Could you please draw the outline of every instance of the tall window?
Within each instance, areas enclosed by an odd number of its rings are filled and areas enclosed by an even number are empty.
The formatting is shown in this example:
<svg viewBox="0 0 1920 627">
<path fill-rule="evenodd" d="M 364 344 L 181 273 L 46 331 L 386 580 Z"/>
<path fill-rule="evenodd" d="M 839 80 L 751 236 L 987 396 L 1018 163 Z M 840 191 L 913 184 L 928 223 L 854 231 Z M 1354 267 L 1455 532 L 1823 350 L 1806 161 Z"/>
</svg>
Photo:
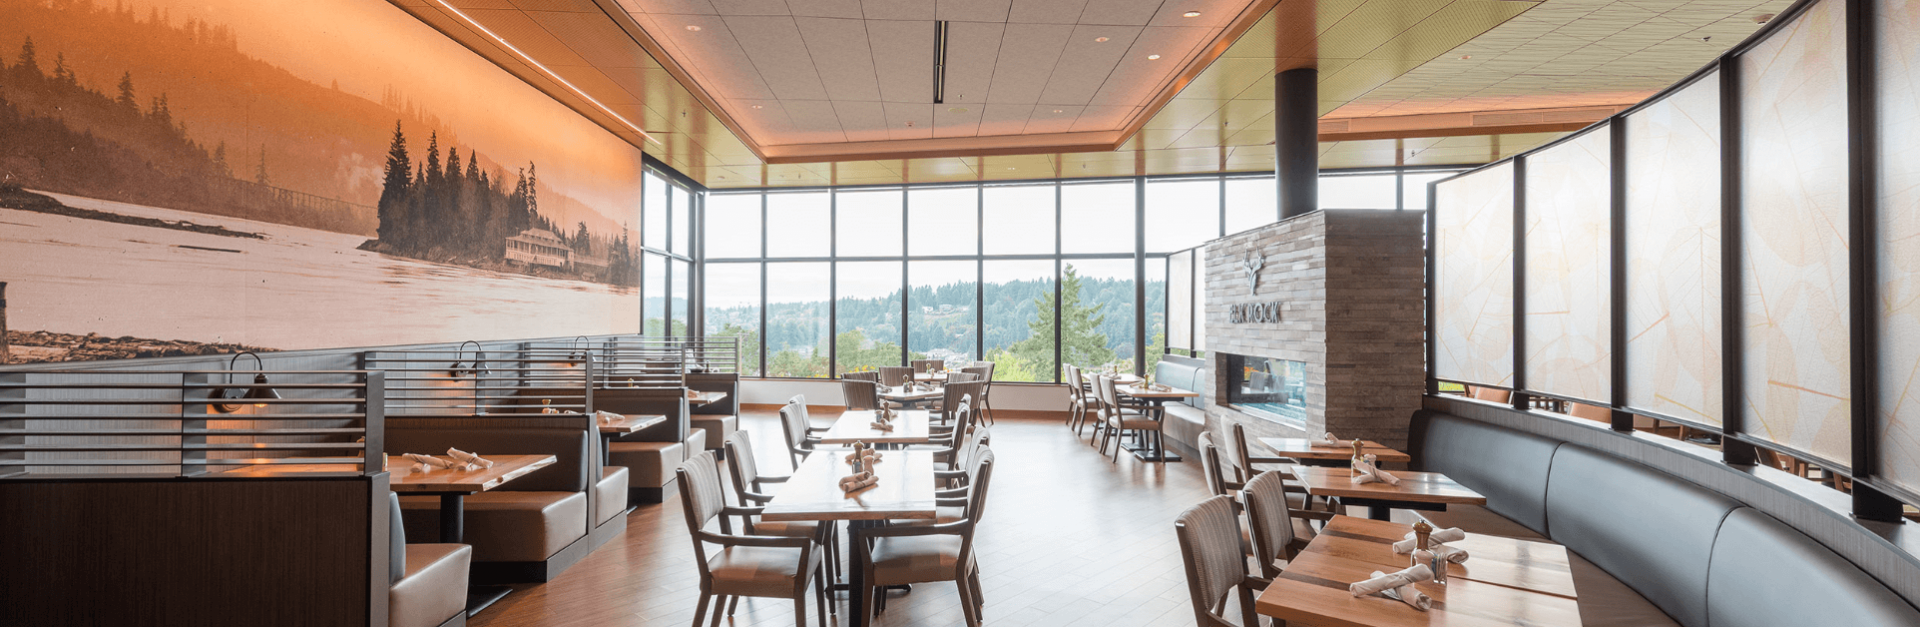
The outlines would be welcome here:
<svg viewBox="0 0 1920 627">
<path fill-rule="evenodd" d="M 697 331 L 692 315 L 696 310 L 692 297 L 693 234 L 695 218 L 699 210 L 699 198 L 682 179 L 650 167 L 643 173 L 640 250 L 640 297 L 642 301 L 642 334 L 684 336 Z M 573 243 L 572 264 L 589 266 L 605 266 L 608 272 L 617 272 L 634 253 L 629 242 L 621 241 L 610 247 L 590 242 Z M 558 237 L 567 241 L 570 237 L 562 232 Z"/>
<path fill-rule="evenodd" d="M 1062 361 L 1082 368 L 1095 369 L 1117 367 L 1124 371 L 1132 371 L 1134 362 L 1135 272 L 1133 259 L 1094 259 L 1066 261 L 1061 274 L 1059 309 Z"/>
<path fill-rule="evenodd" d="M 1060 186 L 1060 204 L 1062 228 L 1061 253 L 1132 253 L 1135 248 L 1135 183 L 1129 180 L 1118 182 L 1086 183 L 1073 183 Z"/>
<path fill-rule="evenodd" d="M 833 297 L 829 281 L 831 266 L 824 262 L 801 262 L 797 263 L 769 263 L 766 267 L 766 327 L 767 377 L 826 377 L 830 375 L 828 365 L 830 326 L 829 300 Z"/>
<path fill-rule="evenodd" d="M 989 255 L 1018 254 L 1053 254 L 1057 252 L 1056 229 L 1056 185 L 1013 185 L 1009 186 L 985 186 L 981 193 L 984 228 L 983 251 Z"/>
<path fill-rule="evenodd" d="M 836 372 L 844 372 L 872 369 L 877 367 L 904 365 L 901 345 L 902 263 L 898 261 L 873 261 L 869 262 L 841 262 L 837 264 L 835 326 Z"/>
<path fill-rule="evenodd" d="M 994 379 L 1008 381 L 1053 381 L 1058 370 L 1055 354 L 1054 312 L 1050 306 L 1055 290 L 1056 261 L 1021 261 L 984 261 L 982 276 L 984 296 L 986 360 L 996 362 Z"/>
<path fill-rule="evenodd" d="M 836 193 L 835 210 L 836 255 L 842 257 L 874 257 L 897 256 L 902 255 L 902 191 L 898 189 L 882 190 L 845 191 Z"/>
<path fill-rule="evenodd" d="M 1215 177 L 1191 179 L 1149 180 L 1146 184 L 1145 241 L 1147 253 L 1164 253 L 1190 248 L 1220 236 L 1220 203 L 1221 181 Z"/>
<path fill-rule="evenodd" d="M 802 192 L 798 193 L 769 193 L 766 197 L 766 255 L 771 258 L 800 257 L 827 257 L 831 251 L 831 200 L 827 192 Z"/>
<path fill-rule="evenodd" d="M 726 258 L 754 258 L 762 255 L 761 242 L 762 194 L 711 194 L 705 199 L 705 214 L 710 225 L 706 230 L 704 241 L 704 253 L 707 259 Z"/>
<path fill-rule="evenodd" d="M 915 359 L 940 359 L 956 364 L 973 361 L 977 354 L 977 297 L 979 261 L 913 261 L 908 264 L 908 276 L 910 283 L 908 325 L 910 358 Z"/>
<path fill-rule="evenodd" d="M 723 263 L 705 265 L 704 270 L 704 332 L 706 336 L 740 337 L 741 373 L 747 376 L 760 376 L 761 263 Z"/>
<path fill-rule="evenodd" d="M 911 190 L 908 195 L 909 221 L 909 254 L 918 257 L 931 256 L 974 255 L 978 252 L 979 216 L 979 192 L 977 187 L 969 186 L 960 188 L 932 188 Z"/>
</svg>

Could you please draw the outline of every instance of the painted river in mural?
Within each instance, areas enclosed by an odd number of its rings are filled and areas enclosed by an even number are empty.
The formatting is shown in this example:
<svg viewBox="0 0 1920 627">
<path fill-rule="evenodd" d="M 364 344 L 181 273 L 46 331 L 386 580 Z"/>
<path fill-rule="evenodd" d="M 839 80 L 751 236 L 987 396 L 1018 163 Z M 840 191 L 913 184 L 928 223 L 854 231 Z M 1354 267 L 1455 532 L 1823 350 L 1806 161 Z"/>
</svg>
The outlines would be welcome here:
<svg viewBox="0 0 1920 627">
<path fill-rule="evenodd" d="M 18 330 L 242 344 L 283 350 L 525 336 L 530 328 L 545 336 L 605 333 L 610 320 L 639 320 L 636 290 L 597 283 L 526 276 L 396 258 L 357 249 L 367 237 L 233 218 L 39 192 L 71 207 L 133 217 L 185 222 L 262 235 L 261 239 L 185 231 L 0 208 L 0 247 L 8 251 L 0 279 L 7 282 L 9 327 Z M 288 312 L 325 312 L 320 315 L 292 315 Z"/>
</svg>

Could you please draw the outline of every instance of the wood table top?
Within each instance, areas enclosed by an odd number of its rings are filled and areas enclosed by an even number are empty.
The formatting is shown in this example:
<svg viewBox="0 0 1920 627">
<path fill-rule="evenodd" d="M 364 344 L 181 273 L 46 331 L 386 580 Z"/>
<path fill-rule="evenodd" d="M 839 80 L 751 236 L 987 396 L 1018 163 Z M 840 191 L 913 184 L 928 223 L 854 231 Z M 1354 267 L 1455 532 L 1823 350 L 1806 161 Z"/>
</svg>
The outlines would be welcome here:
<svg viewBox="0 0 1920 627">
<path fill-rule="evenodd" d="M 873 466 L 879 479 L 877 484 L 853 493 L 844 492 L 837 484 L 841 478 L 852 474 L 851 465 L 845 460 L 846 450 L 825 449 L 811 454 L 779 489 L 763 510 L 762 519 L 768 521 L 929 519 L 934 519 L 936 508 L 935 451 L 882 451 L 883 459 Z"/>
<path fill-rule="evenodd" d="M 619 434 L 632 433 L 667 421 L 666 415 L 624 415 L 622 419 L 611 423 L 597 423 L 598 431 L 603 434 Z"/>
<path fill-rule="evenodd" d="M 930 441 L 930 413 L 924 410 L 896 410 L 892 431 L 879 431 L 870 425 L 876 418 L 874 410 L 850 410 L 843 413 L 826 432 L 819 434 L 818 439 L 825 444 L 850 444 L 856 442 L 896 444 L 916 444 Z"/>
<path fill-rule="evenodd" d="M 1392 534 L 1392 540 L 1374 536 L 1407 526 L 1341 516 L 1328 523 L 1327 532 L 1316 537 L 1256 599 L 1256 611 L 1263 615 L 1309 624 L 1341 627 L 1412 626 L 1501 626 L 1578 627 L 1582 624 L 1576 598 L 1484 581 L 1450 569 L 1449 584 L 1416 583 L 1416 587 L 1433 598 L 1433 607 L 1423 612 L 1384 596 L 1353 597 L 1347 585 L 1370 577 L 1372 572 L 1391 572 L 1407 566 L 1407 556 L 1392 555 L 1390 544 L 1404 533 Z M 1545 579 L 1559 578 L 1571 589 L 1571 572 L 1553 571 L 1547 563 L 1535 569 Z M 1469 566 L 1483 559 L 1474 549 L 1488 546 L 1465 541 L 1453 544 L 1470 550 Z M 1380 557 L 1380 550 L 1393 558 Z"/>
<path fill-rule="evenodd" d="M 487 491 L 556 462 L 554 455 L 481 455 L 495 464 L 491 467 L 473 470 L 447 469 L 436 468 L 426 472 L 415 472 L 411 461 L 399 456 L 392 456 L 387 464 L 391 490 L 400 493 L 475 493 Z M 325 472 L 358 472 L 356 464 L 279 464 L 241 467 L 223 473 L 250 476 L 265 476 Z"/>
<path fill-rule="evenodd" d="M 1352 481 L 1355 472 L 1347 467 L 1320 467 L 1296 465 L 1293 472 L 1309 493 L 1316 496 L 1371 499 L 1385 501 L 1432 503 L 1458 503 L 1483 505 L 1487 502 L 1484 496 L 1438 473 L 1409 471 L 1387 471 L 1401 480 L 1398 486 L 1380 482 L 1357 484 Z"/>
<path fill-rule="evenodd" d="M 1198 392 L 1176 388 L 1170 388 L 1163 390 L 1150 390 L 1138 385 L 1122 385 L 1115 388 L 1118 393 L 1135 398 L 1152 399 L 1192 398 L 1200 396 Z"/>
<path fill-rule="evenodd" d="M 1449 578 L 1462 578 L 1563 597 L 1578 598 L 1572 578 L 1569 554 L 1565 547 L 1557 544 L 1470 533 L 1466 538 L 1445 545 L 1467 551 L 1470 556 L 1466 563 L 1448 565 Z M 1409 556 L 1394 553 L 1391 544 L 1404 538 L 1413 531 L 1411 525 L 1352 517 L 1339 516 L 1330 521 L 1318 538 L 1324 537 L 1327 541 L 1310 543 L 1306 550 L 1397 569 L 1406 567 Z"/>
<path fill-rule="evenodd" d="M 690 391 L 688 397 L 689 403 L 697 405 L 716 403 L 724 400 L 729 396 L 729 392 L 717 391 Z"/>
<path fill-rule="evenodd" d="M 888 387 L 878 387 L 877 393 L 880 398 L 893 401 L 922 401 L 944 397 L 944 388 L 936 387 L 931 390 L 923 390 L 912 392 L 904 392 L 904 386 Z"/>
<path fill-rule="evenodd" d="M 1352 450 L 1350 445 L 1331 447 L 1316 445 L 1313 440 L 1302 438 L 1283 438 L 1263 437 L 1256 440 L 1262 444 L 1273 450 L 1278 456 L 1296 459 L 1344 460 L 1352 458 Z M 1375 454 L 1380 462 L 1411 462 L 1410 455 L 1384 446 L 1375 441 L 1361 440 L 1363 453 Z M 1343 444 L 1351 440 L 1342 440 Z"/>
</svg>

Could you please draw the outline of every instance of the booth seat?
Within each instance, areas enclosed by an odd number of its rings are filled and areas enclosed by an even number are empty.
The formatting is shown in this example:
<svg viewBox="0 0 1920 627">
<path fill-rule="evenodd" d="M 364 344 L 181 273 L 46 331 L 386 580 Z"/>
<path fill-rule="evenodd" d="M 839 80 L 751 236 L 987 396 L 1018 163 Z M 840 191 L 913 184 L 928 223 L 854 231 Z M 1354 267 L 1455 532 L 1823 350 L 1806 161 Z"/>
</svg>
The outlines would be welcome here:
<svg viewBox="0 0 1920 627">
<path fill-rule="evenodd" d="M 690 456 L 702 450 L 714 451 L 717 457 L 724 459 L 724 443 L 726 438 L 738 429 L 739 378 L 738 373 L 691 373 L 684 375 L 687 389 L 708 392 L 723 392 L 728 395 L 719 402 L 690 405 L 690 428 L 705 430 L 700 449 L 687 451 Z"/>
<path fill-rule="evenodd" d="M 1445 413 L 1422 411 L 1415 415 L 1411 452 L 1420 469 L 1443 473 L 1489 498 L 1486 507 L 1452 506 L 1445 512 L 1422 512 L 1435 526 L 1457 526 L 1471 532 L 1553 541 L 1570 550 L 1583 623 L 1591 627 L 1664 625 L 1707 626 L 1839 625 L 1881 627 L 1920 625 L 1920 611 L 1844 558 L 1804 534 L 1739 501 L 1647 466 L 1585 447 Z"/>
<path fill-rule="evenodd" d="M 609 445 L 608 466 L 628 468 L 629 501 L 635 503 L 661 503 L 671 488 L 676 468 L 693 454 L 704 448 L 707 433 L 703 428 L 694 441 L 695 430 L 691 428 L 690 409 L 684 388 L 604 388 L 595 390 L 594 405 L 595 410 L 626 414 L 650 414 L 668 416 L 665 422 L 637 432 L 616 437 Z"/>
<path fill-rule="evenodd" d="M 589 507 L 589 490 L 610 481 L 616 485 L 625 477 L 603 473 L 598 462 L 597 433 L 587 428 L 587 419 L 579 418 L 579 427 L 532 426 L 528 421 L 547 423 L 552 419 L 496 417 L 446 421 L 442 424 L 397 420 L 389 422 L 384 449 L 393 455 L 411 452 L 441 453 L 451 447 L 486 455 L 525 454 L 553 454 L 555 463 L 508 482 L 495 489 L 467 496 L 464 500 L 464 541 L 471 545 L 476 577 L 484 583 L 547 581 L 625 527 L 623 518 L 616 522 L 617 530 L 596 515 L 590 525 L 590 510 L 604 515 L 604 507 Z M 438 539 L 439 498 L 435 496 L 407 496 L 400 499 L 409 537 Z"/>
<path fill-rule="evenodd" d="M 1202 395 L 1164 404 L 1165 420 L 1162 425 L 1162 434 L 1166 442 L 1175 446 L 1178 451 L 1190 456 L 1198 456 L 1198 441 L 1200 434 L 1206 431 L 1205 393 L 1207 377 L 1211 376 L 1205 360 L 1165 354 L 1155 365 L 1153 375 L 1155 382 L 1176 388 L 1196 392 Z"/>
<path fill-rule="evenodd" d="M 390 576 L 389 627 L 464 627 L 467 618 L 465 610 L 472 548 L 464 544 L 407 544 L 400 502 L 396 494 L 389 493 L 390 504 L 389 565 Z"/>
</svg>

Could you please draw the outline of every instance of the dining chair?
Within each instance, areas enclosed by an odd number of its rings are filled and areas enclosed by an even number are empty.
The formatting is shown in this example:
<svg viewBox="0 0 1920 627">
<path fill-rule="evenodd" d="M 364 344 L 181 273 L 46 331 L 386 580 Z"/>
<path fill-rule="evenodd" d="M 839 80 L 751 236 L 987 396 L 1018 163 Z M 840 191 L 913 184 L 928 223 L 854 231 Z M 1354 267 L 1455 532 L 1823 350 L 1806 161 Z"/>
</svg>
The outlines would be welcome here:
<svg viewBox="0 0 1920 627">
<path fill-rule="evenodd" d="M 843 380 L 855 380 L 879 382 L 879 373 L 875 371 L 858 371 L 842 373 L 840 376 Z"/>
<path fill-rule="evenodd" d="M 968 441 L 961 450 L 963 455 L 960 459 L 964 469 L 934 471 L 936 479 L 949 487 L 936 490 L 936 516 L 934 520 L 895 521 L 891 524 L 919 525 L 948 523 L 964 518 L 966 502 L 973 486 L 978 485 L 980 471 L 983 463 L 988 458 L 990 435 L 988 427 L 982 426 L 975 429 L 968 437 Z"/>
<path fill-rule="evenodd" d="M 973 362 L 970 366 L 962 368 L 962 372 L 977 375 L 978 380 L 988 382 L 981 394 L 977 396 L 979 406 L 975 408 L 984 424 L 993 424 L 993 418 L 989 401 L 993 379 L 994 367 L 994 362 L 983 361 L 981 362 Z"/>
<path fill-rule="evenodd" d="M 898 387 L 912 380 L 914 372 L 910 367 L 885 366 L 877 368 L 879 379 L 881 384 L 888 387 Z"/>
<path fill-rule="evenodd" d="M 733 534 L 729 516 L 751 517 L 759 515 L 763 508 L 726 506 L 716 458 L 711 451 L 701 451 L 676 468 L 676 478 L 699 569 L 700 596 L 693 627 L 701 626 L 711 600 L 716 624 L 730 599 L 743 596 L 793 599 L 797 627 L 805 627 L 807 587 L 812 582 L 818 620 L 823 627 L 827 625 L 826 579 L 821 548 L 816 538 Z M 718 518 L 720 533 L 706 531 L 706 527 Z M 709 544 L 722 547 L 717 553 L 708 554 Z"/>
<path fill-rule="evenodd" d="M 723 446 L 729 461 L 727 465 L 737 504 L 742 507 L 762 506 L 774 498 L 764 484 L 785 484 L 791 477 L 760 475 L 749 434 L 746 430 L 737 430 L 726 437 Z M 771 522 L 759 521 L 750 517 L 745 519 L 744 526 L 748 535 L 815 538 L 824 547 L 835 547 L 835 525 L 829 524 L 823 525 L 817 521 Z M 837 551 L 827 550 L 824 557 L 829 571 L 838 577 Z M 727 615 L 732 615 L 732 608 L 730 604 Z"/>
<path fill-rule="evenodd" d="M 1317 503 L 1293 473 L 1291 465 L 1299 462 L 1290 458 L 1261 456 L 1257 457 L 1250 455 L 1249 442 L 1243 423 L 1234 423 L 1228 430 L 1230 442 L 1229 448 L 1235 468 L 1233 480 L 1243 484 L 1262 471 L 1255 467 L 1260 464 L 1279 465 L 1264 472 L 1278 473 L 1286 489 L 1289 506 L 1297 512 L 1322 511 L 1333 511 L 1331 503 Z"/>
<path fill-rule="evenodd" d="M 914 372 L 923 373 L 934 373 L 945 369 L 946 365 L 945 360 L 939 359 L 924 359 L 920 360 L 910 360 L 910 367 Z"/>
<path fill-rule="evenodd" d="M 1239 627 L 1225 617 L 1226 598 L 1235 590 L 1239 591 L 1241 613 L 1248 627 L 1258 627 L 1260 622 L 1254 608 L 1254 588 L 1263 586 L 1250 576 L 1240 544 L 1242 534 L 1230 497 L 1215 495 L 1181 513 L 1173 523 L 1182 556 L 1192 604 L 1198 627 Z"/>
<path fill-rule="evenodd" d="M 1474 399 L 1502 403 L 1510 402 L 1511 395 L 1510 391 L 1501 389 L 1476 386 L 1467 386 L 1468 396 Z"/>
<path fill-rule="evenodd" d="M 943 423 L 950 418 L 954 412 L 946 410 L 946 408 L 958 407 L 957 403 L 963 398 L 972 398 L 971 405 L 975 412 L 975 417 L 979 418 L 980 406 L 986 390 L 987 382 L 981 381 L 949 382 L 943 389 L 938 417 Z"/>
<path fill-rule="evenodd" d="M 1607 424 L 1611 424 L 1612 418 L 1612 412 L 1609 408 L 1584 403 L 1572 402 L 1569 409 L 1569 415 L 1575 417 Z"/>
<path fill-rule="evenodd" d="M 1102 409 L 1105 432 L 1101 440 L 1100 452 L 1106 453 L 1106 446 L 1110 439 L 1113 444 L 1113 462 L 1117 463 L 1121 442 L 1127 432 L 1132 432 L 1142 445 L 1148 444 L 1146 438 L 1159 437 L 1162 423 L 1148 416 L 1138 409 L 1124 406 L 1119 403 L 1114 378 L 1103 374 L 1096 376 L 1095 381 L 1103 407 Z"/>
<path fill-rule="evenodd" d="M 984 605 L 977 561 L 973 549 L 975 534 L 982 519 L 994 464 L 991 450 L 983 451 L 977 480 L 969 489 L 964 518 L 953 522 L 914 526 L 902 525 L 863 528 L 855 531 L 854 547 L 862 552 L 858 566 L 864 569 L 866 585 L 872 586 L 872 598 L 880 598 L 880 591 L 889 586 L 948 581 L 956 582 L 966 624 L 970 627 L 978 627 L 981 623 Z M 869 604 L 869 625 L 879 609 L 878 604 Z"/>
<path fill-rule="evenodd" d="M 1196 446 L 1200 454 L 1204 480 L 1210 495 L 1235 497 L 1244 484 L 1236 477 L 1229 477 L 1224 471 L 1218 447 L 1211 432 L 1202 432 L 1198 438 Z"/>
<path fill-rule="evenodd" d="M 1064 364 L 1062 368 L 1064 381 L 1068 392 L 1068 408 L 1069 414 L 1066 427 L 1075 431 L 1077 436 L 1085 420 L 1087 405 L 1083 396 L 1083 391 L 1079 384 L 1080 376 L 1078 368 L 1070 364 Z"/>
<path fill-rule="evenodd" d="M 972 396 L 962 396 L 957 402 L 958 409 L 954 412 L 954 424 L 941 431 L 932 432 L 926 445 L 934 447 L 933 451 L 936 462 L 944 461 L 950 469 L 959 468 L 961 449 L 967 435 L 976 428 L 977 412 L 973 411 Z"/>
<path fill-rule="evenodd" d="M 881 402 L 878 396 L 877 383 L 870 381 L 847 379 L 841 381 L 846 410 L 875 410 L 880 408 Z"/>
<path fill-rule="evenodd" d="M 1296 522 L 1305 522 L 1295 517 L 1295 511 L 1288 499 L 1291 494 L 1282 476 L 1274 472 L 1265 472 L 1256 476 L 1239 491 L 1240 503 L 1244 509 L 1248 522 L 1252 552 L 1262 571 L 1260 577 L 1270 581 L 1279 576 L 1283 562 L 1291 560 L 1307 543 L 1314 533 L 1310 525 L 1296 526 Z M 1302 512 L 1307 519 L 1329 521 L 1334 515 L 1330 512 Z"/>
<path fill-rule="evenodd" d="M 823 428 L 813 427 L 807 414 L 806 402 L 803 395 L 797 395 L 779 410 L 785 440 L 794 468 L 798 468 L 801 461 L 813 452 L 821 443 L 819 438 L 813 434 L 827 430 Z"/>
</svg>

